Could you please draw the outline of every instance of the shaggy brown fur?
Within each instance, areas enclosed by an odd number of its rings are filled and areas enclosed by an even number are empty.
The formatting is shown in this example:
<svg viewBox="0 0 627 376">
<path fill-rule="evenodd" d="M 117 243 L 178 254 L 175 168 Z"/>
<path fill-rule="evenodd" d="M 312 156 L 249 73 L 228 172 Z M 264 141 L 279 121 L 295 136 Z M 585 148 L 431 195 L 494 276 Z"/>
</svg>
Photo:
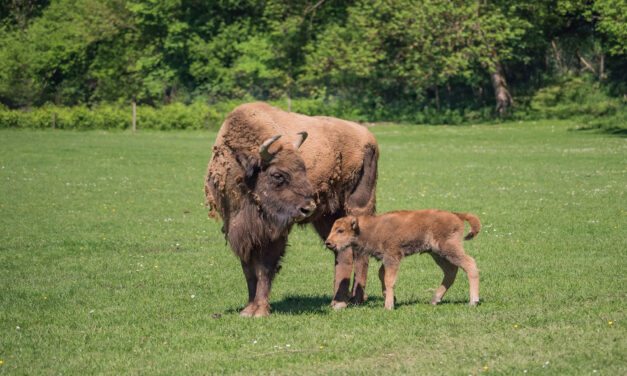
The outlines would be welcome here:
<svg viewBox="0 0 627 376">
<path fill-rule="evenodd" d="M 470 306 L 476 306 L 479 301 L 479 288 L 478 271 L 474 259 L 466 255 L 462 247 L 462 239 L 465 226 L 464 220 L 468 221 L 471 230 L 464 239 L 469 240 L 478 235 L 481 225 L 479 219 L 474 215 L 466 213 L 453 213 L 440 210 L 428 209 L 416 211 L 395 211 L 374 216 L 352 216 L 341 218 L 336 221 L 326 242 L 328 248 L 336 250 L 352 247 L 358 252 L 365 253 L 374 257 L 382 263 L 379 274 L 385 299 L 385 309 L 394 308 L 394 287 L 401 259 L 415 253 L 430 253 L 445 274 L 441 285 L 436 291 L 431 301 L 431 305 L 437 305 L 454 281 L 459 266 L 468 276 L 470 287 Z"/>
<path fill-rule="evenodd" d="M 245 316 L 263 316 L 269 313 L 268 297 L 272 280 L 284 253 L 288 234 L 294 222 L 311 223 L 323 239 L 327 237 L 335 219 L 347 215 L 367 215 L 375 212 L 375 190 L 377 174 L 378 147 L 374 136 L 365 128 L 355 123 L 328 117 L 312 117 L 283 111 L 263 103 L 250 103 L 238 107 L 229 115 L 219 131 L 205 181 L 206 202 L 211 206 L 210 216 L 217 218 L 215 211 L 223 218 L 223 231 L 234 252 L 241 260 L 249 291 L 249 303 L 241 314 Z M 355 255 L 350 248 L 335 253 L 336 266 L 333 305 L 336 309 L 344 307 L 349 299 L 349 284 L 354 261 L 355 275 L 352 296 L 357 303 L 365 299 L 364 289 L 367 275 L 368 257 Z M 266 162 L 260 155 L 260 144 L 278 135 L 282 136 L 267 149 L 273 158 Z M 308 133 L 306 140 L 298 147 L 302 140 L 301 131 Z"/>
</svg>

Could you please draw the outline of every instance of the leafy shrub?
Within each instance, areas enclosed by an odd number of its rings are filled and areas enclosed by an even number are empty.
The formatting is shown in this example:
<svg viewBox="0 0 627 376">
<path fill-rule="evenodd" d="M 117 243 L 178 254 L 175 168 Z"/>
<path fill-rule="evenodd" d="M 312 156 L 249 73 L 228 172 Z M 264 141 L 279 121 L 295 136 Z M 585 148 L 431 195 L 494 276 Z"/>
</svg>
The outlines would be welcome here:
<svg viewBox="0 0 627 376">
<path fill-rule="evenodd" d="M 130 105 L 122 106 L 118 104 L 103 104 L 92 108 L 82 105 L 71 107 L 65 107 L 49 105 L 30 110 L 10 110 L 6 108 L 0 108 L 0 128 L 27 128 L 44 129 L 52 127 L 53 114 L 55 114 L 55 125 L 57 129 L 87 130 L 92 129 L 129 129 L 132 125 L 132 111 Z M 157 108 L 146 106 L 137 106 L 137 129 L 153 129 L 158 130 L 181 129 L 218 129 L 227 113 L 221 112 L 214 107 L 203 103 L 194 103 L 188 106 L 177 103 Z"/>
<path fill-rule="evenodd" d="M 591 82 L 579 77 L 569 77 L 554 84 L 541 89 L 534 95 L 530 102 L 530 107 L 539 117 L 548 118 L 556 118 L 563 119 L 577 117 L 585 115 L 600 116 L 612 116 L 616 114 L 621 105 L 620 101 L 605 94 L 598 83 Z"/>
</svg>

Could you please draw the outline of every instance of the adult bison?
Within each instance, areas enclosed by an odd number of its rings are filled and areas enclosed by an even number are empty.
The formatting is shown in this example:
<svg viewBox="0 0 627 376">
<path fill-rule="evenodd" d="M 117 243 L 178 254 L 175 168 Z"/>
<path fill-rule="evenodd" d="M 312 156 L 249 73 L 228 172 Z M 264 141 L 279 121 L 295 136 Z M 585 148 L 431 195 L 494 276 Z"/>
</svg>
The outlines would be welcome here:
<svg viewBox="0 0 627 376">
<path fill-rule="evenodd" d="M 375 190 L 377 174 L 378 148 L 374 136 L 365 128 L 355 123 L 329 117 L 312 117 L 283 111 L 264 103 L 252 103 L 239 106 L 229 115 L 219 131 L 205 181 L 205 193 L 211 209 L 209 215 L 217 219 L 216 210 L 224 220 L 222 229 L 234 253 L 239 257 L 248 286 L 249 300 L 241 315 L 260 317 L 270 313 L 269 297 L 272 281 L 279 268 L 279 261 L 284 254 L 289 231 L 295 222 L 312 224 L 322 239 L 327 237 L 335 219 L 348 215 L 374 214 L 375 208 Z M 350 298 L 358 303 L 365 299 L 364 290 L 367 278 L 368 256 L 354 256 L 350 248 L 343 252 L 335 252 L 335 279 L 332 306 L 337 309 L 346 307 Z M 348 294 L 353 263 L 355 272 L 352 294 Z"/>
</svg>

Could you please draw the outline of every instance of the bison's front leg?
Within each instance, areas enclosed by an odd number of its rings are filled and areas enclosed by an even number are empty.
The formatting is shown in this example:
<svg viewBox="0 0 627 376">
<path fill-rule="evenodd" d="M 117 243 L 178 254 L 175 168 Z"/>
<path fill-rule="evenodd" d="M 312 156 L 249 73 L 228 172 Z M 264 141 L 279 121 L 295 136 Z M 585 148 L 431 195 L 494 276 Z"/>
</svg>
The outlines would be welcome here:
<svg viewBox="0 0 627 376">
<path fill-rule="evenodd" d="M 246 279 L 248 290 L 249 296 L 248 303 L 244 309 L 240 313 L 241 316 L 246 317 L 250 317 L 254 315 L 256 309 L 256 305 L 254 303 L 257 287 L 257 277 L 255 273 L 255 266 L 253 263 L 249 263 L 242 260 L 241 263 L 244 274 Z"/>
<path fill-rule="evenodd" d="M 334 297 L 331 304 L 332 308 L 336 309 L 342 309 L 347 307 L 348 303 L 360 304 L 364 302 L 367 298 L 365 291 L 369 261 L 368 254 L 355 252 L 350 247 L 345 250 L 335 253 Z M 354 269 L 354 275 L 352 293 L 349 293 L 351 274 Z"/>
<path fill-rule="evenodd" d="M 272 282 L 279 268 L 279 261 L 284 254 L 287 240 L 286 238 L 282 238 L 261 249 L 254 259 L 254 275 L 257 281 L 253 303 L 254 311 L 251 316 L 258 317 L 263 317 L 269 315 L 271 308 L 269 302 L 269 298 Z"/>
</svg>

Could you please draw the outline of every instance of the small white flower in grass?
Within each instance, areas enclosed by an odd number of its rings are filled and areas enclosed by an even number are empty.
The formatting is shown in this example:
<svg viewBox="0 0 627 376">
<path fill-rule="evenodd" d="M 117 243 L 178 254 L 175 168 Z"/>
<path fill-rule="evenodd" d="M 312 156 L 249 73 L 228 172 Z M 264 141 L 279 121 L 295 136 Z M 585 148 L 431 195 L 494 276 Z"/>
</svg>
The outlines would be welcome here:
<svg viewBox="0 0 627 376">
<path fill-rule="evenodd" d="M 19 330 L 21 329 L 20 326 L 16 326 L 16 329 Z"/>
<path fill-rule="evenodd" d="M 193 294 L 189 296 L 192 298 L 190 299 L 194 299 L 195 297 L 195 295 Z"/>
<path fill-rule="evenodd" d="M 96 311 L 94 310 L 90 310 L 89 313 L 90 314 L 94 313 Z"/>
<path fill-rule="evenodd" d="M 286 344 L 286 348 L 287 346 L 288 348 L 292 346 L 290 344 Z"/>
<path fill-rule="evenodd" d="M 254 339 L 253 344 L 257 344 L 257 340 L 255 340 Z"/>
</svg>

